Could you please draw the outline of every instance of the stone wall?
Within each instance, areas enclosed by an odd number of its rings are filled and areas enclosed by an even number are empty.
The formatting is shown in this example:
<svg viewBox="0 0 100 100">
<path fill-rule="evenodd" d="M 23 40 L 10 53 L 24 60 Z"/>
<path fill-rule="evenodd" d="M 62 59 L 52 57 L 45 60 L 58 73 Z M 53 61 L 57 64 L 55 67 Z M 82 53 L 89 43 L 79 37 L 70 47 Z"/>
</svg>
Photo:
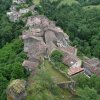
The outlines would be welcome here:
<svg viewBox="0 0 100 100">
<path fill-rule="evenodd" d="M 70 81 L 66 82 L 64 84 L 64 82 L 56 84 L 60 87 L 60 88 L 69 90 L 71 93 L 75 95 L 75 91 L 76 83 L 75 81 Z"/>
</svg>

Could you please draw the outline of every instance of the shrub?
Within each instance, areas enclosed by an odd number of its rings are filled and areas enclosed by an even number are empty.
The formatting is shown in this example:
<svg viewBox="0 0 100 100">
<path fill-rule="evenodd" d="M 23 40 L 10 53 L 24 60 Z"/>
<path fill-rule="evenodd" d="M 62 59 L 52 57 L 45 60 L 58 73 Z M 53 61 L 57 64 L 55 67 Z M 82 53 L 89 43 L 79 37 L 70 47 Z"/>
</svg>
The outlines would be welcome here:
<svg viewBox="0 0 100 100">
<path fill-rule="evenodd" d="M 53 51 L 50 57 L 52 61 L 57 62 L 61 62 L 63 55 L 64 54 L 60 51 L 56 50 L 54 51 Z"/>
</svg>

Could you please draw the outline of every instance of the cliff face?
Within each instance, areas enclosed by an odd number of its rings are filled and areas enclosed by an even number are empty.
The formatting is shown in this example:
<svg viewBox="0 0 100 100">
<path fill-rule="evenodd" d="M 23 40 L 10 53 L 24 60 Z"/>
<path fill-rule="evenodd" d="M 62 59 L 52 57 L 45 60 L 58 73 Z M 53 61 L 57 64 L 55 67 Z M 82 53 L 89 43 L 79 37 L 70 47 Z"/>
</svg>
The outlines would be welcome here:
<svg viewBox="0 0 100 100">
<path fill-rule="evenodd" d="M 8 87 L 7 92 L 7 100 L 26 100 L 26 92 L 25 91 L 26 81 L 17 79 L 17 80 L 12 81 Z"/>
<path fill-rule="evenodd" d="M 64 48 L 68 47 L 69 36 L 65 33 L 63 31 L 60 27 L 57 27 L 53 21 L 51 21 L 47 18 L 44 16 L 39 15 L 35 16 L 32 16 L 27 19 L 27 23 L 26 26 L 30 28 L 28 30 L 24 30 L 23 33 L 22 38 L 24 41 L 24 50 L 27 54 L 29 58 L 29 60 L 33 61 L 34 63 L 34 59 L 40 59 L 40 56 L 45 57 L 46 57 L 51 54 L 51 53 L 54 49 L 58 49 L 60 47 L 66 47 Z"/>
</svg>

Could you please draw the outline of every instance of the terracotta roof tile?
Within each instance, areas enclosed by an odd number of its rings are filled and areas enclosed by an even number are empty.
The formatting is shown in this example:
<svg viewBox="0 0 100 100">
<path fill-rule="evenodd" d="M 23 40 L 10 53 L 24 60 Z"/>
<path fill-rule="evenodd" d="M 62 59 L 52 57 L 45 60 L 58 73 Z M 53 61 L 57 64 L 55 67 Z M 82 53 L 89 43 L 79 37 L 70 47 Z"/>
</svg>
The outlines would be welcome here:
<svg viewBox="0 0 100 100">
<path fill-rule="evenodd" d="M 68 69 L 68 74 L 71 75 L 71 76 L 81 72 L 84 71 L 84 68 L 78 67 L 70 67 L 69 71 Z"/>
</svg>

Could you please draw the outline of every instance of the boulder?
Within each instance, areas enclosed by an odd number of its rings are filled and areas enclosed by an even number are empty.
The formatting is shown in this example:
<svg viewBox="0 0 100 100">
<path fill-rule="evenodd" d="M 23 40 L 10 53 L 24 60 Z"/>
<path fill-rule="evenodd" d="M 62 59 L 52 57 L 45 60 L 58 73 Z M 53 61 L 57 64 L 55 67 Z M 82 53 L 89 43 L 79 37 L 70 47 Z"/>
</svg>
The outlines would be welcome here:
<svg viewBox="0 0 100 100">
<path fill-rule="evenodd" d="M 26 100 L 26 91 L 25 93 L 26 81 L 25 80 L 15 79 L 17 80 L 13 80 L 9 85 L 7 89 L 7 100 Z"/>
</svg>

